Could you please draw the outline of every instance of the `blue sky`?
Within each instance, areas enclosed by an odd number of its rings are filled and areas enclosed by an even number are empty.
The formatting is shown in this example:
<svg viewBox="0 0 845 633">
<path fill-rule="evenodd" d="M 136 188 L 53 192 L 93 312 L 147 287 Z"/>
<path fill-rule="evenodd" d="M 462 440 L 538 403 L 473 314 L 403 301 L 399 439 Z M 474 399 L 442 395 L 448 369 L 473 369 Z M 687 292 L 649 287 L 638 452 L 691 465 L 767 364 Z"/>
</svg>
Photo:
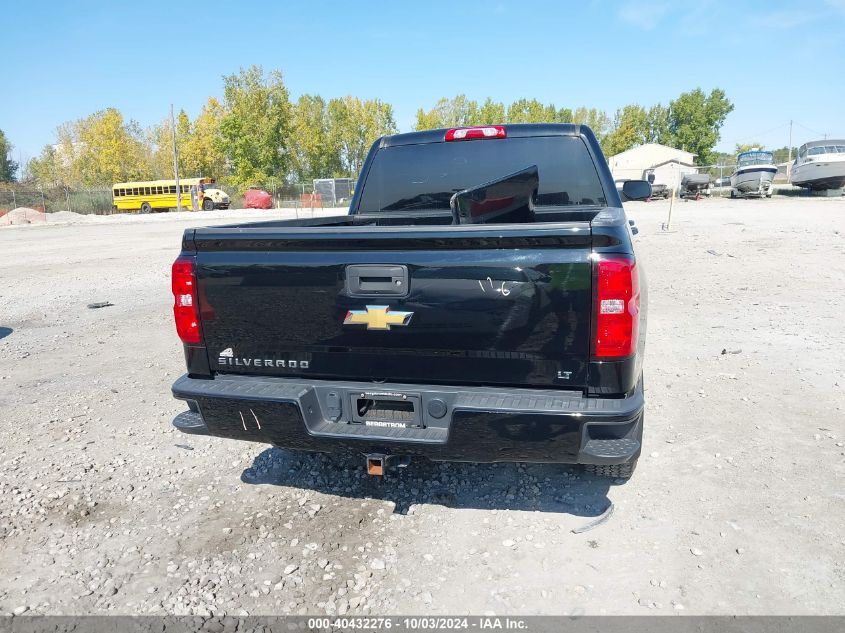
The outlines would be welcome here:
<svg viewBox="0 0 845 633">
<path fill-rule="evenodd" d="M 165 117 L 171 103 L 195 116 L 208 95 L 221 95 L 221 76 L 255 63 L 282 70 L 293 98 L 305 92 L 331 97 L 349 94 L 391 102 L 400 130 L 410 130 L 417 107 L 431 107 L 439 97 L 463 93 L 480 101 L 488 96 L 507 103 L 522 96 L 573 108 L 583 104 L 612 112 L 627 103 L 662 104 L 689 89 L 722 87 L 736 106 L 722 131 L 721 149 L 731 150 L 736 142 L 758 141 L 775 148 L 787 144 L 787 121 L 795 119 L 794 144 L 826 134 L 845 137 L 845 0 L 626 1 L 592 0 L 572 3 L 528 0 L 385 2 L 179 2 L 46 2 L 30 0 L 5 3 L 3 37 L 5 51 L 0 104 L 0 127 L 15 146 L 14 160 L 36 156 L 59 124 L 113 105 L 146 127 Z"/>
</svg>

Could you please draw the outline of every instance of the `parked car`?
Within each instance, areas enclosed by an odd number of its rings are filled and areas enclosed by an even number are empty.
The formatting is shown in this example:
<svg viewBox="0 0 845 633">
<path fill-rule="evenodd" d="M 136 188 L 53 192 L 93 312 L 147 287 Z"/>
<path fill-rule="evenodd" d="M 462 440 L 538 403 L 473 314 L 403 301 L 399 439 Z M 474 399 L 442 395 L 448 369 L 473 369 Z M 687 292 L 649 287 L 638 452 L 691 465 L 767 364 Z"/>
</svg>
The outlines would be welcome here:
<svg viewBox="0 0 845 633">
<path fill-rule="evenodd" d="M 245 208 L 252 209 L 271 209 L 273 206 L 272 196 L 267 192 L 256 187 L 250 187 L 244 194 L 245 203 L 244 204 Z"/>
<path fill-rule="evenodd" d="M 630 478 L 641 451 L 644 403 L 642 369 L 646 324 L 646 289 L 622 203 L 597 140 L 588 127 L 565 124 L 530 124 L 432 130 L 382 137 L 369 149 L 347 215 L 186 230 L 173 273 L 176 329 L 184 345 L 188 372 L 173 384 L 173 395 L 188 405 L 173 423 L 182 432 L 267 443 L 290 449 L 360 454 L 369 474 L 381 475 L 391 465 L 406 465 L 411 456 L 471 462 L 521 461 L 582 464 L 591 473 L 617 478 Z M 620 184 L 626 199 L 645 199 L 652 191 L 647 181 L 633 180 Z"/>
</svg>

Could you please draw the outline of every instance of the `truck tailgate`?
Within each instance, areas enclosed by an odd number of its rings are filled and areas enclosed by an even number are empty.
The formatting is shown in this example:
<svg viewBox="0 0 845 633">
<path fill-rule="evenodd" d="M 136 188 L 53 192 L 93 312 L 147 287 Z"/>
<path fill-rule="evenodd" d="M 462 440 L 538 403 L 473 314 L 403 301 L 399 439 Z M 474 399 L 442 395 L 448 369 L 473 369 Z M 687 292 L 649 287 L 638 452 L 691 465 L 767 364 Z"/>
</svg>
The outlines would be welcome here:
<svg viewBox="0 0 845 633">
<path fill-rule="evenodd" d="M 587 221 L 524 226 L 414 227 L 217 228 L 196 230 L 187 250 L 195 249 L 202 332 L 212 371 L 225 373 L 424 383 L 549 386 L 583 389 L 590 352 L 592 293 L 591 234 Z"/>
</svg>

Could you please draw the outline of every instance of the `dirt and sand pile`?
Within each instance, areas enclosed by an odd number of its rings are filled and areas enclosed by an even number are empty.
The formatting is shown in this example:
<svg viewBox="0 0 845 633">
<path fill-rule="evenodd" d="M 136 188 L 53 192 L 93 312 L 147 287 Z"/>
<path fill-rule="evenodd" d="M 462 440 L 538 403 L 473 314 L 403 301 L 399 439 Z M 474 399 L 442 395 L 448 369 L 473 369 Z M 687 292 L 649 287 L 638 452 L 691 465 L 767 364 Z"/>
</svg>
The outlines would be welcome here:
<svg viewBox="0 0 845 633">
<path fill-rule="evenodd" d="M 70 211 L 58 211 L 49 214 L 48 221 L 51 223 L 71 223 L 91 221 L 97 218 L 98 216 L 87 214 L 82 214 Z"/>
<path fill-rule="evenodd" d="M 35 209 L 24 207 L 18 207 L 4 214 L 0 214 L 0 226 L 9 225 L 38 224 L 42 224 L 46 222 L 46 214 Z"/>
<path fill-rule="evenodd" d="M 65 210 L 44 214 L 32 209 L 19 208 L 4 215 L 0 210 L 0 226 L 31 224 L 67 225 L 81 224 L 164 223 L 186 220 L 201 224 L 213 224 L 222 221 L 269 220 L 298 219 L 304 217 L 323 217 L 345 214 L 345 209 L 318 210 L 313 212 L 300 209 L 275 209 L 271 211 L 250 209 L 240 209 L 218 210 L 200 213 L 194 212 L 176 212 L 141 215 L 133 212 L 104 215 L 79 213 Z"/>
<path fill-rule="evenodd" d="M 97 221 L 98 218 L 108 217 L 110 216 L 99 216 L 88 214 L 82 214 L 70 211 L 61 211 L 45 213 L 36 209 L 20 207 L 7 212 L 0 211 L 0 226 L 58 224 L 76 224 L 76 223 Z"/>
</svg>

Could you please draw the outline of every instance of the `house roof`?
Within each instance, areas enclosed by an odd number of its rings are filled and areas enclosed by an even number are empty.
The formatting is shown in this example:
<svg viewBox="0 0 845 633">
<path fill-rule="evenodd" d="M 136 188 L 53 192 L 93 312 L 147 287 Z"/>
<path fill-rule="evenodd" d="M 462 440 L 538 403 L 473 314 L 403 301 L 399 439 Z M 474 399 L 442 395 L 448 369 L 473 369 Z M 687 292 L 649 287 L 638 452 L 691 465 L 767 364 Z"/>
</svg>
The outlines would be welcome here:
<svg viewBox="0 0 845 633">
<path fill-rule="evenodd" d="M 687 162 L 677 159 L 671 159 L 669 160 L 663 161 L 659 163 L 652 165 L 651 169 L 655 169 L 664 165 L 672 163 L 676 163 L 680 165 L 691 167 L 698 167 L 692 162 Z"/>
<path fill-rule="evenodd" d="M 691 163 L 696 154 L 657 143 L 648 143 L 636 146 L 630 149 L 610 157 L 610 159 L 618 159 L 622 157 L 626 157 L 632 154 L 641 153 L 650 149 L 659 148 L 668 152 L 672 152 L 687 157 L 686 161 Z"/>
</svg>

